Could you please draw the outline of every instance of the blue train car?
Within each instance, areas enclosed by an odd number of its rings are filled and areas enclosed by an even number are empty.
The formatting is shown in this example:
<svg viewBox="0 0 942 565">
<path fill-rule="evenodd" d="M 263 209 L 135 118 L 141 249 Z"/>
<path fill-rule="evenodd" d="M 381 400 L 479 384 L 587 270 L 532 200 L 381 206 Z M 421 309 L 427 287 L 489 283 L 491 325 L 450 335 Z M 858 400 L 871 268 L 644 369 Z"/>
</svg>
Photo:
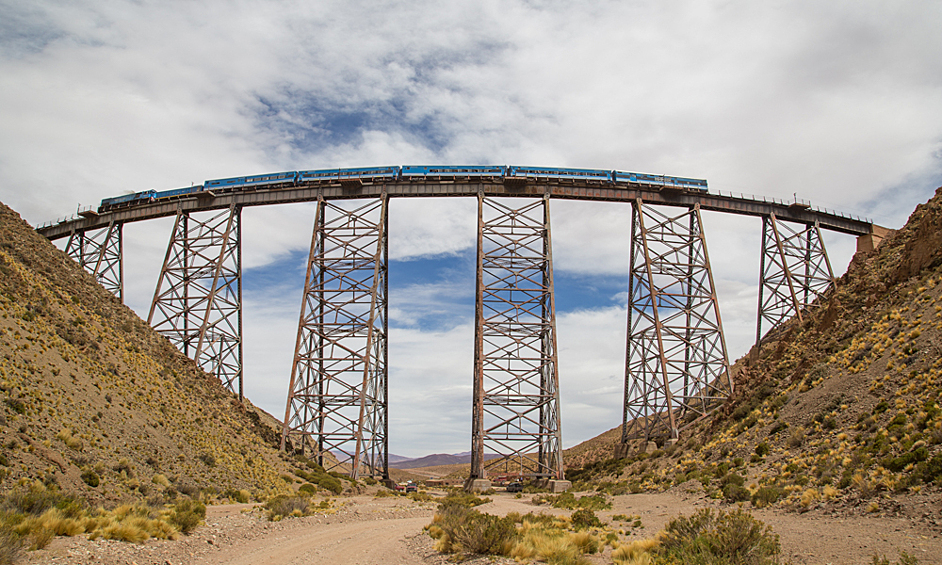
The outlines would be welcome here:
<svg viewBox="0 0 942 565">
<path fill-rule="evenodd" d="M 167 199 L 177 197 L 184 196 L 202 191 L 204 185 L 196 185 L 192 186 L 155 192 L 154 198 L 157 200 Z"/>
<path fill-rule="evenodd" d="M 617 171 L 613 171 L 613 177 L 616 183 L 628 183 L 649 185 L 687 190 L 694 190 L 702 192 L 707 192 L 707 181 L 702 179 L 697 179 L 640 173 Z"/>
<path fill-rule="evenodd" d="M 684 188 L 704 192 L 708 191 L 707 181 L 704 179 L 696 179 L 680 177 L 669 177 L 680 186 Z"/>
<path fill-rule="evenodd" d="M 500 178 L 504 176 L 505 172 L 505 167 L 501 166 L 481 165 L 472 166 L 456 165 L 437 165 L 433 166 L 402 166 L 401 177 L 405 180 L 411 180 L 427 178 L 445 179 L 466 178 Z"/>
<path fill-rule="evenodd" d="M 234 178 L 206 180 L 203 185 L 205 190 L 217 189 L 234 188 L 240 187 L 245 185 L 245 177 L 232 177 Z"/>
<path fill-rule="evenodd" d="M 292 185 L 296 183 L 297 176 L 297 172 L 293 171 L 273 173 L 258 175 L 208 180 L 203 183 L 206 190 L 217 189 L 232 189 L 246 187 L 252 187 L 281 185 L 285 184 Z"/>
<path fill-rule="evenodd" d="M 543 167 L 511 166 L 507 170 L 507 177 L 514 178 L 541 178 L 556 179 L 579 180 L 593 180 L 608 183 L 612 182 L 612 175 L 611 171 L 588 169 L 576 169 Z"/>
<path fill-rule="evenodd" d="M 401 169 L 397 166 L 389 166 L 387 167 L 353 168 L 347 169 L 331 169 L 299 171 L 297 175 L 297 183 L 325 182 L 329 182 L 352 179 L 357 179 L 370 181 L 383 180 L 391 181 L 398 180 Z"/>
<path fill-rule="evenodd" d="M 298 173 L 294 171 L 283 172 L 259 175 L 249 176 L 245 177 L 245 186 L 262 186 L 285 185 L 295 185 Z"/>
<path fill-rule="evenodd" d="M 149 202 L 155 197 L 156 191 L 152 189 L 151 190 L 143 191 L 132 194 L 103 199 L 100 204 L 99 212 L 111 209 L 130 206 L 140 202 Z"/>
</svg>

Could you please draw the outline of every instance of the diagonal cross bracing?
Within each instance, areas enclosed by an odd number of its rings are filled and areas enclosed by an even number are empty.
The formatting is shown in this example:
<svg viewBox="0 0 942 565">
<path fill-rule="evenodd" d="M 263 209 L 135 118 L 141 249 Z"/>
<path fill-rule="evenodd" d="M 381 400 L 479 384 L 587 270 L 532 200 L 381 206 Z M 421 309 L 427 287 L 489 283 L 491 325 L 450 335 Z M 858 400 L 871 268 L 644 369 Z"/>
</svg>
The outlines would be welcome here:
<svg viewBox="0 0 942 565">
<path fill-rule="evenodd" d="M 282 449 L 291 437 L 302 453 L 310 447 L 319 463 L 329 469 L 345 469 L 355 478 L 362 475 L 388 478 L 387 361 L 387 197 L 361 203 L 351 210 L 320 199 L 316 212 L 283 430 Z"/>
<path fill-rule="evenodd" d="M 102 229 L 74 232 L 70 236 L 65 249 L 66 253 L 82 266 L 87 271 L 93 275 L 99 283 L 123 302 L 123 224 L 112 221 L 108 226 Z"/>
<path fill-rule="evenodd" d="M 499 200 L 478 195 L 478 245 L 475 341 L 474 391 L 472 417 L 472 478 L 485 478 L 488 473 L 520 474 L 563 479 L 561 441 L 549 202 L 549 194 L 538 200 Z"/>
<path fill-rule="evenodd" d="M 242 397 L 241 229 L 240 224 L 241 208 L 233 206 L 212 215 L 204 221 L 182 212 L 177 214 L 147 322 L 204 369 L 218 378 L 226 388 Z"/>
<path fill-rule="evenodd" d="M 684 425 L 713 409 L 730 395 L 733 389 L 722 326 L 699 208 L 696 206 L 676 216 L 669 216 L 637 200 L 632 207 L 632 236 L 630 246 L 630 268 L 624 411 L 622 442 L 634 439 L 676 438 Z"/>
<path fill-rule="evenodd" d="M 819 227 L 816 223 L 795 228 L 793 224 L 781 221 L 774 214 L 763 218 L 762 252 L 760 262 L 759 309 L 757 323 L 756 344 L 761 340 L 763 321 L 772 329 L 794 315 L 801 321 L 805 310 L 812 306 L 817 297 L 825 292 L 833 282 L 833 275 Z"/>
</svg>

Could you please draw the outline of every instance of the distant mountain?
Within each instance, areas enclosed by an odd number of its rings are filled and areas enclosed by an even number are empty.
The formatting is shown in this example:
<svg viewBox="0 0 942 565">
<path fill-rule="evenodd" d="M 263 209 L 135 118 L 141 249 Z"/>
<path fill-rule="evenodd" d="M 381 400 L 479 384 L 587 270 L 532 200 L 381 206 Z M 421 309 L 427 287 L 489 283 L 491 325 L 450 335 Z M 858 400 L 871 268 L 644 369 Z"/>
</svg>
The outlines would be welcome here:
<svg viewBox="0 0 942 565">
<path fill-rule="evenodd" d="M 391 467 L 399 469 L 411 469 L 447 465 L 466 464 L 470 464 L 471 460 L 471 452 L 464 452 L 456 454 L 435 454 L 429 455 L 419 458 L 412 459 L 397 457 L 398 461 L 393 460 L 393 455 L 389 455 L 389 463 Z M 485 454 L 485 461 L 499 456 L 495 454 Z"/>
</svg>

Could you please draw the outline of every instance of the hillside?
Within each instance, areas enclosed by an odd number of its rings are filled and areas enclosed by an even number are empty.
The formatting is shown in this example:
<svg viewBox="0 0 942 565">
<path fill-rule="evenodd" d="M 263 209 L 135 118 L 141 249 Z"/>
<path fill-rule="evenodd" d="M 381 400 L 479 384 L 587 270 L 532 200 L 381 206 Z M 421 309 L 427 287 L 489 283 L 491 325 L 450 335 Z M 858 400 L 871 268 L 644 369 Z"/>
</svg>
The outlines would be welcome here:
<svg viewBox="0 0 942 565">
<path fill-rule="evenodd" d="M 272 418 L 231 394 L 118 301 L 68 257 L 35 232 L 11 210 L 0 203 L 0 444 L 0 494 L 35 479 L 99 504 L 146 498 L 156 503 L 179 492 L 191 494 L 201 490 L 219 494 L 244 489 L 259 497 L 288 490 L 282 475 L 291 472 L 290 461 L 277 451 L 278 434 L 271 427 Z"/>
<path fill-rule="evenodd" d="M 751 500 L 755 505 L 776 504 L 800 510 L 843 505 L 855 512 L 898 512 L 938 517 L 942 461 L 942 195 L 941 188 L 931 200 L 914 211 L 906 226 L 889 236 L 876 251 L 855 256 L 847 272 L 807 315 L 801 324 L 794 318 L 765 337 L 760 347 L 738 361 L 733 369 L 737 392 L 716 415 L 685 431 L 677 445 L 661 444 L 656 452 L 646 455 L 640 442 L 633 445 L 628 459 L 610 460 L 617 429 L 566 451 L 570 479 L 607 482 L 605 488 L 625 491 L 660 490 L 679 484 L 731 502 Z"/>
</svg>

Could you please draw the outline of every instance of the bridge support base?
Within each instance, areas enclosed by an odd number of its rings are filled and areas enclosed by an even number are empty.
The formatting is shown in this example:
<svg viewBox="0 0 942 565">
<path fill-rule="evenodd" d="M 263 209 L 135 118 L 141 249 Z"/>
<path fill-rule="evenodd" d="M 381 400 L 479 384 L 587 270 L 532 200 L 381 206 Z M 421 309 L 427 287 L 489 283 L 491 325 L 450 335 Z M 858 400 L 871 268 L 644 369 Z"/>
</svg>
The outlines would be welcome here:
<svg viewBox="0 0 942 565">
<path fill-rule="evenodd" d="M 468 478 L 464 485 L 464 490 L 468 492 L 484 492 L 492 488 L 492 484 L 490 480 L 477 478 Z"/>
</svg>

